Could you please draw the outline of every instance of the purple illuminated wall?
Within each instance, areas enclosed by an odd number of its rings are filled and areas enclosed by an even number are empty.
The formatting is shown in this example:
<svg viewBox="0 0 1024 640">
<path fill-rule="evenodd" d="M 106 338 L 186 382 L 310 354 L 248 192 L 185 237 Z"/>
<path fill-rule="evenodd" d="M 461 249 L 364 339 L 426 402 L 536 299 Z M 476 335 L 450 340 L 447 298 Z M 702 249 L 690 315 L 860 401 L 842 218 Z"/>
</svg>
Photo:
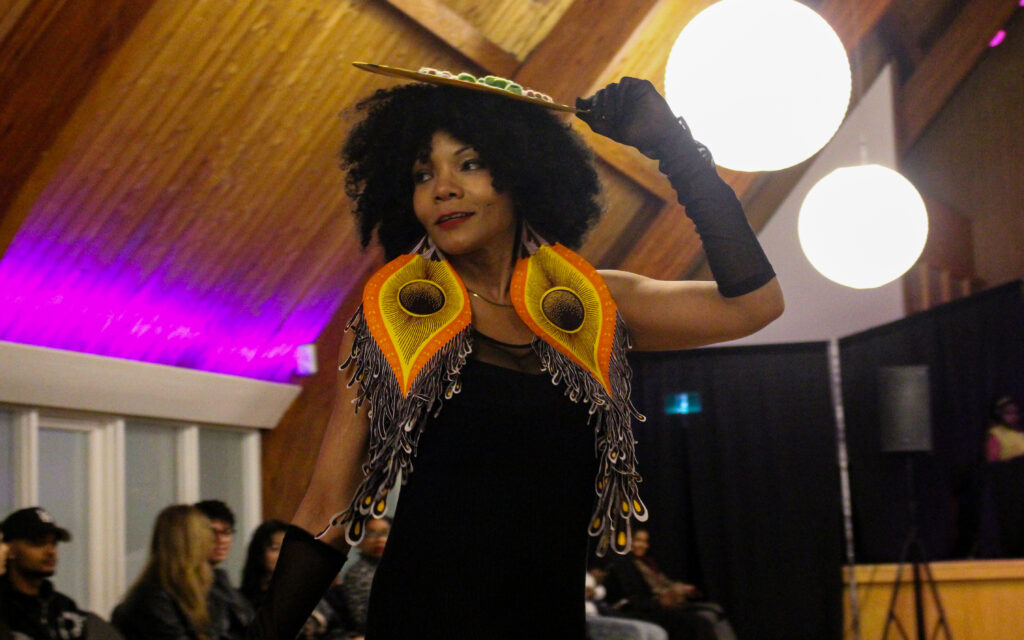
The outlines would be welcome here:
<svg viewBox="0 0 1024 640">
<path fill-rule="evenodd" d="M 287 381 L 295 371 L 295 347 L 315 340 L 347 293 L 349 286 L 320 289 L 328 293 L 303 300 L 290 307 L 272 298 L 254 307 L 251 302 L 234 299 L 231 292 L 201 291 L 190 285 L 187 274 L 179 278 L 144 276 L 130 264 L 91 264 L 78 256 L 75 270 L 61 269 L 61 257 L 69 249 L 32 235 L 26 225 L 0 260 L 0 340 L 210 371 L 273 381 Z"/>
</svg>

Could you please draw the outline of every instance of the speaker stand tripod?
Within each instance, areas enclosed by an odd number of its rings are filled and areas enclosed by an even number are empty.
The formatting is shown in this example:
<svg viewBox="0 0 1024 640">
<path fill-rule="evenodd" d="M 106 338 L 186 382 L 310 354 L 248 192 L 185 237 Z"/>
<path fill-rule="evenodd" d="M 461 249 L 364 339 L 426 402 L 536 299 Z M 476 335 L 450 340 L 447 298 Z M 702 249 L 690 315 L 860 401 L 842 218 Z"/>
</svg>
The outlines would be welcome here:
<svg viewBox="0 0 1024 640">
<path fill-rule="evenodd" d="M 891 597 L 882 638 L 888 640 L 890 627 L 894 624 L 902 640 L 911 640 L 895 612 L 904 568 L 909 564 L 912 572 L 915 620 L 917 640 L 926 640 L 937 637 L 940 629 L 944 631 L 946 640 L 952 640 L 952 636 L 934 578 L 932 574 L 923 542 L 919 537 L 916 521 L 916 504 L 913 479 L 913 463 L 912 454 L 906 454 L 906 461 L 910 528 L 902 549 L 893 584 Z M 925 585 L 934 603 L 937 614 L 937 619 L 932 635 L 926 635 L 923 597 Z"/>
</svg>

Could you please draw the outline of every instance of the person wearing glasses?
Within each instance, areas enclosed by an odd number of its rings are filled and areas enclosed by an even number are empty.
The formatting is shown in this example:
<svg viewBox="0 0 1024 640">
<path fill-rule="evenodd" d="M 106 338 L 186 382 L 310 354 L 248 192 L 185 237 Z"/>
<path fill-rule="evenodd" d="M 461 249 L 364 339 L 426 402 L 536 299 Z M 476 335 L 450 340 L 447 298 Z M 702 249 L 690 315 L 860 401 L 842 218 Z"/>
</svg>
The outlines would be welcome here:
<svg viewBox="0 0 1024 640">
<path fill-rule="evenodd" d="M 253 616 L 253 610 L 249 603 L 233 585 L 226 571 L 219 566 L 230 554 L 235 532 L 235 518 L 233 512 L 223 501 L 210 499 L 198 502 L 194 506 L 209 518 L 214 538 L 214 544 L 210 553 L 209 560 L 213 573 L 213 582 L 209 594 L 209 608 L 214 640 L 233 640 L 244 637 L 245 630 Z"/>
</svg>

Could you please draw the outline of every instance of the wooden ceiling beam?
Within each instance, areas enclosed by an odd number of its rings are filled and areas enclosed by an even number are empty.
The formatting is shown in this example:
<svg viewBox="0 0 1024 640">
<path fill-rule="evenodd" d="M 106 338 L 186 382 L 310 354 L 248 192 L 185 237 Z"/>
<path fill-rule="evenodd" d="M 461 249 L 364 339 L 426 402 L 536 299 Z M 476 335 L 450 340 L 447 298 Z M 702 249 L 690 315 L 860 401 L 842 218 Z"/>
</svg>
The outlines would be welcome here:
<svg viewBox="0 0 1024 640">
<path fill-rule="evenodd" d="M 4 24 L 0 46 L 0 148 L 4 150 L 0 164 L 0 256 L 5 252 L 28 212 L 12 213 L 11 205 L 41 157 L 49 148 L 90 87 L 112 57 L 153 4 L 155 0 L 38 0 L 12 14 L 12 24 Z"/>
<path fill-rule="evenodd" d="M 824 0 L 817 11 L 834 29 L 848 52 L 853 51 L 865 36 L 875 29 L 882 19 L 896 5 L 895 0 L 859 0 L 855 2 L 848 0 Z"/>
<path fill-rule="evenodd" d="M 630 2 L 611 0 L 576 0 L 563 15 L 547 37 L 530 53 L 516 77 L 516 81 L 526 86 L 540 87 L 556 99 L 571 104 L 576 97 L 589 95 L 598 88 L 594 84 L 600 81 L 636 33 L 642 33 L 659 2 L 672 0 L 637 0 Z M 591 131 L 588 126 L 577 123 L 576 129 L 584 138 L 597 157 L 650 193 L 667 202 L 675 202 L 674 192 L 658 171 L 656 164 L 642 156 L 638 151 L 625 147 Z"/>
<path fill-rule="evenodd" d="M 530 52 L 514 79 L 526 86 L 536 87 L 560 101 L 573 101 L 575 97 L 589 95 L 595 81 L 600 78 L 660 0 L 632 0 L 626 3 L 619 0 L 575 0 L 541 43 Z"/>
<path fill-rule="evenodd" d="M 910 149 L 970 72 L 987 49 L 991 38 L 1007 21 L 1018 8 L 1017 3 L 1006 0 L 974 0 L 966 3 L 952 24 L 929 51 L 900 90 L 897 100 L 898 151 L 902 156 Z"/>
<path fill-rule="evenodd" d="M 703 256 L 703 248 L 692 221 L 686 216 L 684 207 L 673 201 L 664 204 L 660 212 L 651 221 L 645 233 L 637 240 L 631 241 L 631 250 L 616 268 L 642 274 L 652 278 L 671 279 L 677 274 L 685 272 L 688 267 Z"/>
<path fill-rule="evenodd" d="M 439 0 L 386 0 L 389 4 L 417 23 L 422 27 L 483 69 L 493 74 L 508 78 L 512 78 L 520 67 L 520 62 L 514 55 L 505 50 L 485 36 L 482 32 Z"/>
</svg>

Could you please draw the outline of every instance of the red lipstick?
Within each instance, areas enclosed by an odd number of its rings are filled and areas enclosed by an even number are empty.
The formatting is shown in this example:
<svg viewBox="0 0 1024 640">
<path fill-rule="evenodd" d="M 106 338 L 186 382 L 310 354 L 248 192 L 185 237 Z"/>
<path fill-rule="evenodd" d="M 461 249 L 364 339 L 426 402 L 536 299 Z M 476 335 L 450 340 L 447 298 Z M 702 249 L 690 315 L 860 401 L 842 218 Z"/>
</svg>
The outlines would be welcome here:
<svg viewBox="0 0 1024 640">
<path fill-rule="evenodd" d="M 442 229 L 447 230 L 459 225 L 474 214 L 471 212 L 454 212 L 440 217 L 435 224 Z"/>
</svg>

